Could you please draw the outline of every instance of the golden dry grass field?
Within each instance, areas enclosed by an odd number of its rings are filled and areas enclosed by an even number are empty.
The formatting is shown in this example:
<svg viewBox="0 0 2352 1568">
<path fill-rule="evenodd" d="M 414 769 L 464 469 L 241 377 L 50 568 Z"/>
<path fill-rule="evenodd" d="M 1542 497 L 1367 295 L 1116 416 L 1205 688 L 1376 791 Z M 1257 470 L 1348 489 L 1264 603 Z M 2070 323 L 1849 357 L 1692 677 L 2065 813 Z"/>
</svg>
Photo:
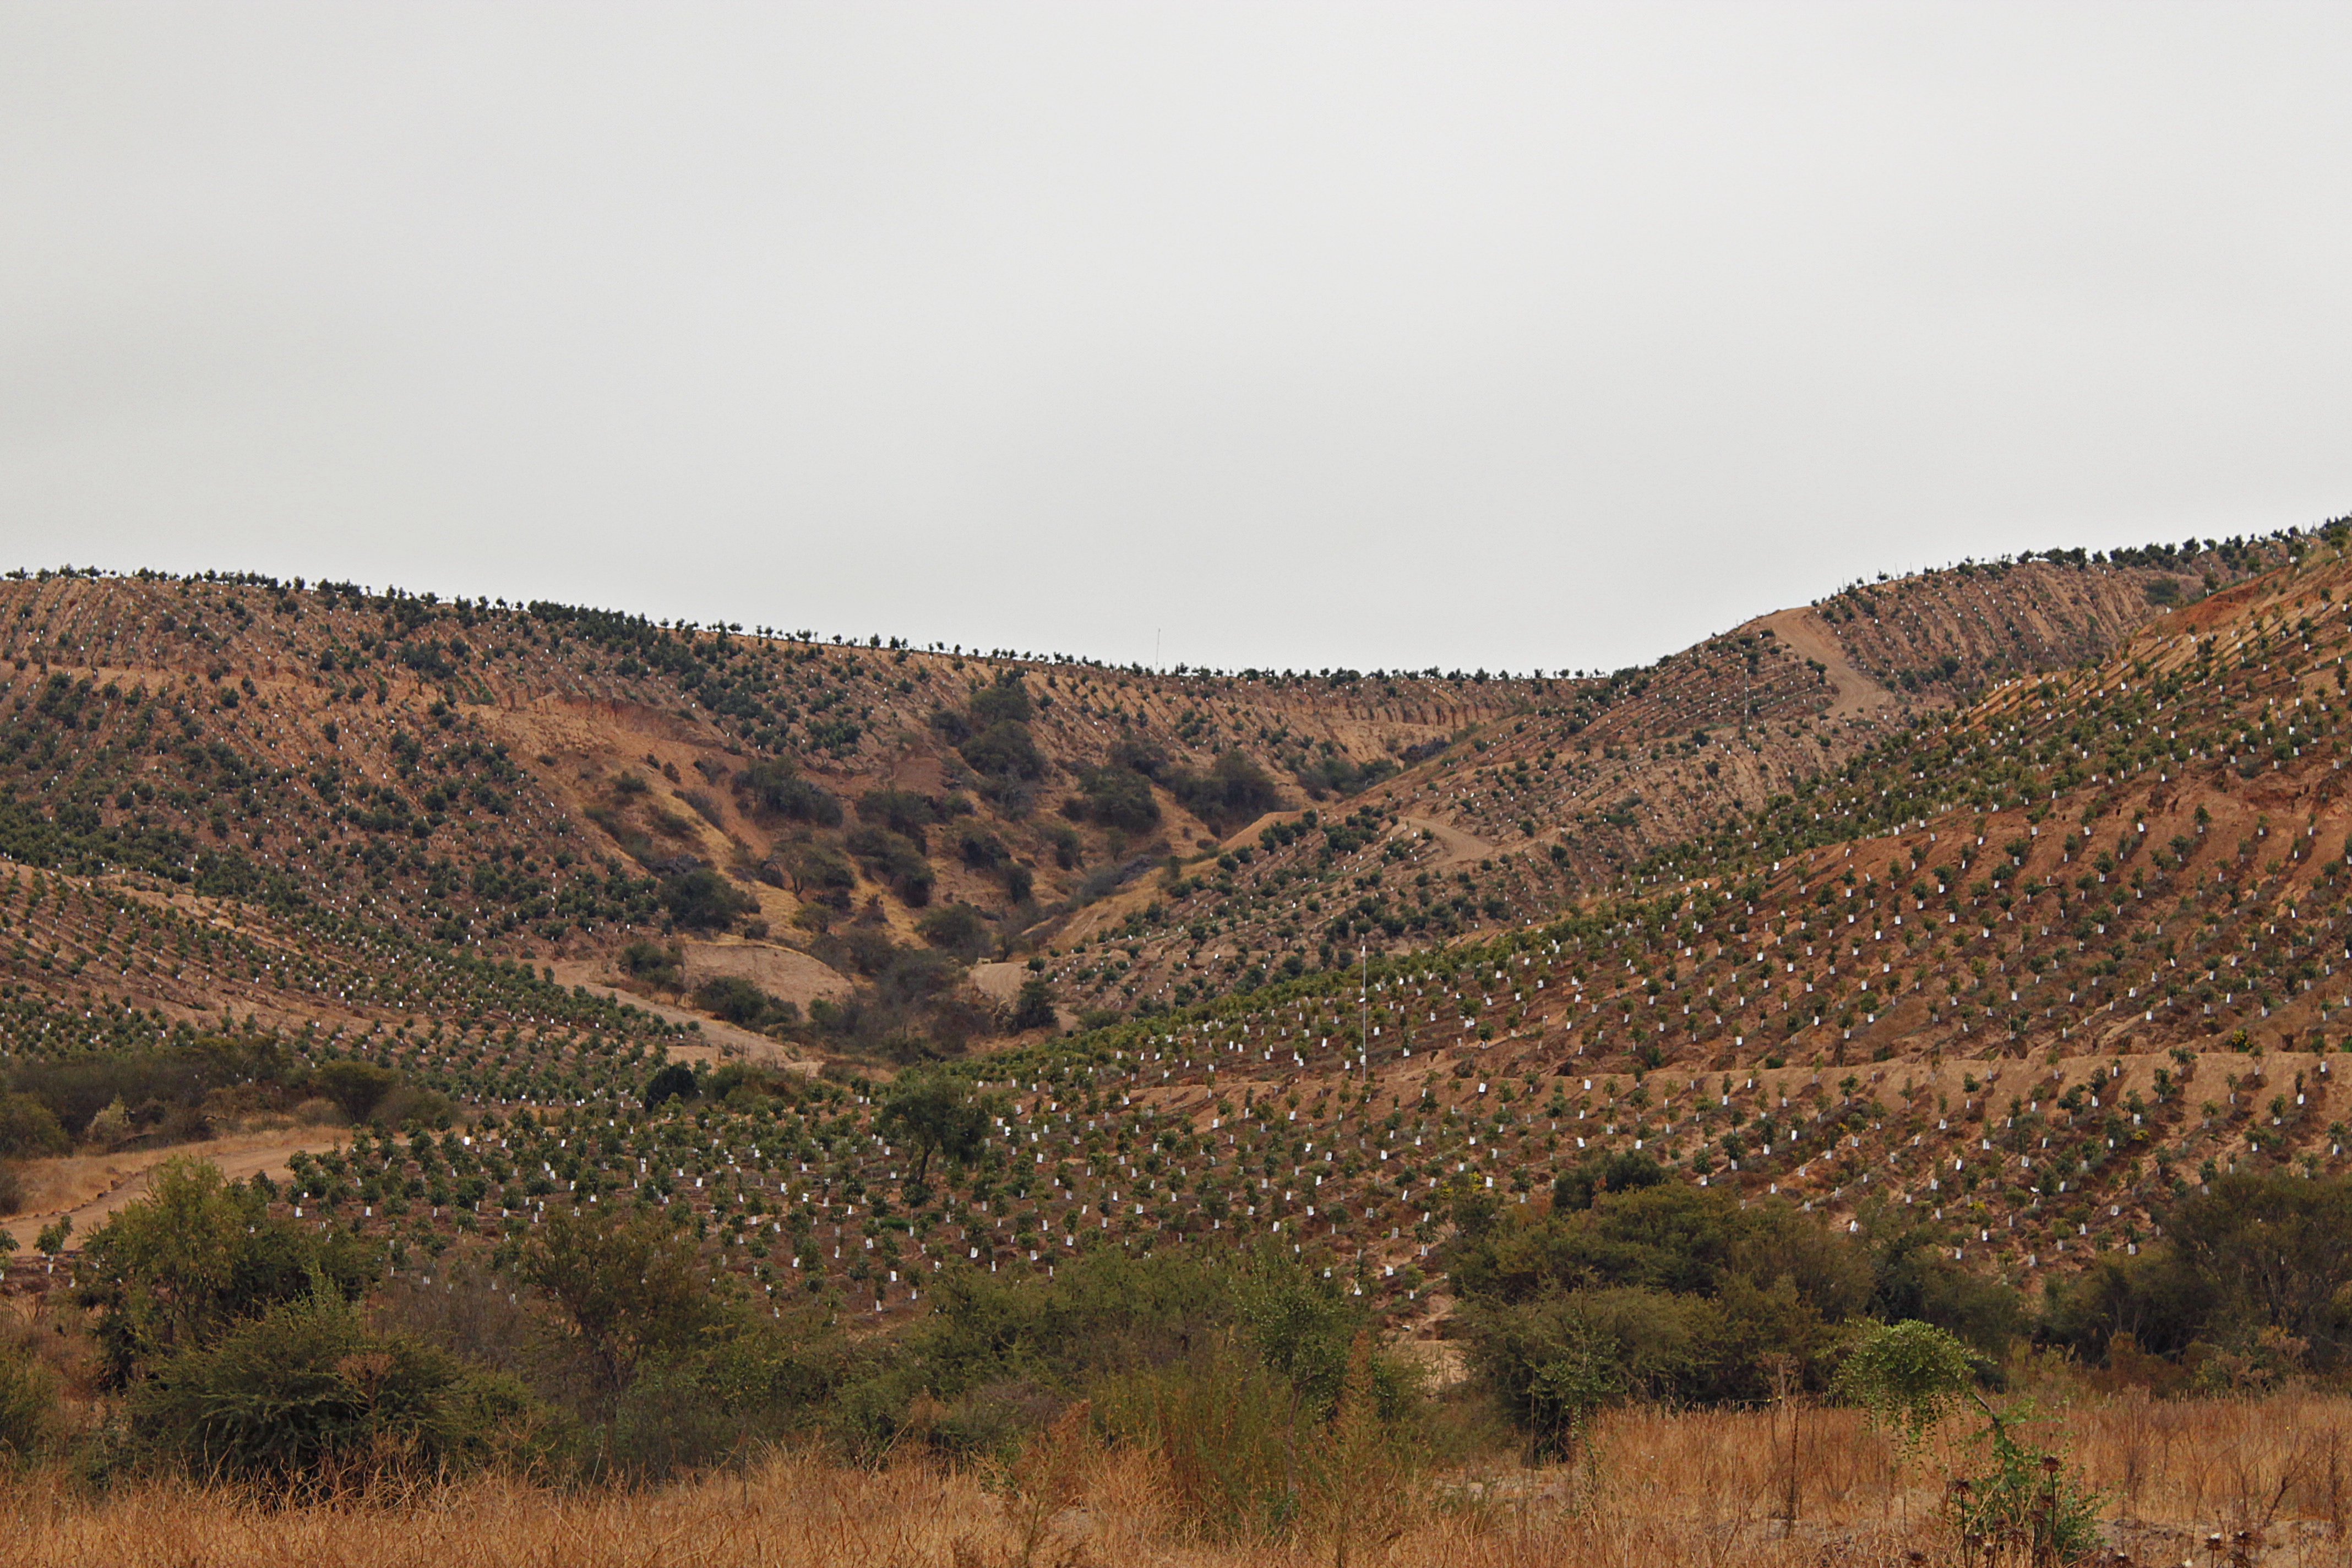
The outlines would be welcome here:
<svg viewBox="0 0 2352 1568">
<path fill-rule="evenodd" d="M 1954 1418 L 1908 1463 L 1856 1411 L 1802 1409 L 1794 1436 L 1797 1521 L 1788 1521 L 1792 1432 L 1785 1412 L 1674 1413 L 1633 1408 L 1603 1418 L 1585 1463 L 1535 1470 L 1493 1464 L 1383 1487 L 1279 1540 L 1205 1541 L 1189 1532 L 1171 1500 L 1171 1479 L 1149 1456 L 1069 1436 L 1043 1439 L 1013 1474 L 910 1462 L 862 1470 L 790 1450 L 693 1483 L 654 1490 L 566 1492 L 509 1480 L 419 1491 L 391 1500 L 303 1505 L 170 1484 L 127 1487 L 93 1499 L 51 1473 L 34 1473 L 0 1493 L 8 1562 L 35 1568 L 114 1563 L 128 1568 L 250 1568 L 296 1563 L 349 1568 L 501 1568 L 528 1563 L 579 1568 L 815 1568 L 838 1564 L 961 1568 L 1019 1564 L 1258 1568 L 1320 1563 L 1451 1565 L 1465 1568 L 1633 1568 L 1674 1563 L 1771 1565 L 2030 1563 L 2030 1556 L 1961 1540 L 1945 1517 L 1950 1477 L 1981 1468 L 1968 1420 Z M 2101 1495 L 2107 1563 L 2314 1565 L 2352 1563 L 2352 1398 L 2293 1392 L 2244 1400 L 2155 1401 L 2137 1394 L 2043 1402 L 2031 1436 L 2064 1455 Z"/>
</svg>

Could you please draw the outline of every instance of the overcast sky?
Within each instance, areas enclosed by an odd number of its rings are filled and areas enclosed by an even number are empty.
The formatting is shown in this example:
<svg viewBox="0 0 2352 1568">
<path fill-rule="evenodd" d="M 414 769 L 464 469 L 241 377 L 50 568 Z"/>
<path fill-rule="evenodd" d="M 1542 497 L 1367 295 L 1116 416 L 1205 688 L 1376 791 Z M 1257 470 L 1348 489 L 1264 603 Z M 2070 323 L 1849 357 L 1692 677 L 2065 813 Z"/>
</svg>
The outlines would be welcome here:
<svg viewBox="0 0 2352 1568">
<path fill-rule="evenodd" d="M 1212 666 L 1586 668 L 1641 661 L 1860 575 L 2054 544 L 2108 545 L 2304 525 L 2352 507 L 2352 6 L 2151 5 L 1579 6 L 1183 5 L 109 5 L 0 4 L 0 564 L 218 567 L 616 606 L 651 615 Z"/>
</svg>

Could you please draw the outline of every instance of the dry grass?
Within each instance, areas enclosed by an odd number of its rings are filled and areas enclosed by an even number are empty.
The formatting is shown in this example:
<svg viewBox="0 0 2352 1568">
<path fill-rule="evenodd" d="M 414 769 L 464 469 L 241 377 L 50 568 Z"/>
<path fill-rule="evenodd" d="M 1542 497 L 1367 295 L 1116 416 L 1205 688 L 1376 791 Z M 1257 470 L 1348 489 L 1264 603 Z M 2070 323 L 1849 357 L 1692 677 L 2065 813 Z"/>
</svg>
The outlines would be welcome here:
<svg viewBox="0 0 2352 1568">
<path fill-rule="evenodd" d="M 1005 1478 L 911 1462 L 865 1472 L 806 1453 L 779 1453 L 744 1473 L 655 1491 L 565 1493 L 503 1481 L 434 1489 L 400 1500 L 340 1507 L 295 1507 L 170 1485 L 130 1487 L 93 1500 L 50 1476 L 28 1477 L 0 1494 L 0 1532 L 10 1562 L 32 1568 L 102 1563 L 131 1568 L 251 1568 L 293 1563 L 350 1568 L 499 1568 L 546 1563 L 568 1568 L 868 1564 L 929 1568 L 1118 1568 L 1129 1564 L 1272 1568 L 1346 1562 L 1487 1568 L 1660 1568 L 1665 1564 L 1975 1563 L 1941 1527 L 1944 1482 L 1971 1458 L 1958 1422 L 1908 1467 L 1852 1411 L 1806 1411 L 1796 1446 L 1800 1516 L 1793 1528 L 1781 1519 L 1790 1472 L 1790 1426 L 1776 1414 L 1628 1411 L 1605 1420 L 1583 1466 L 1531 1471 L 1506 1466 L 1435 1479 L 1381 1531 L 1315 1531 L 1280 1542 L 1214 1542 L 1189 1537 L 1149 1456 L 1098 1448 L 1066 1423 Z M 2126 1394 L 2074 1405 L 2028 1433 L 2062 1448 L 2106 1495 L 2112 1538 L 2140 1564 L 2232 1562 L 2312 1565 L 2352 1563 L 2345 1516 L 2352 1499 L 2352 1399 L 2288 1393 L 2257 1400 L 2163 1403 Z"/>
</svg>

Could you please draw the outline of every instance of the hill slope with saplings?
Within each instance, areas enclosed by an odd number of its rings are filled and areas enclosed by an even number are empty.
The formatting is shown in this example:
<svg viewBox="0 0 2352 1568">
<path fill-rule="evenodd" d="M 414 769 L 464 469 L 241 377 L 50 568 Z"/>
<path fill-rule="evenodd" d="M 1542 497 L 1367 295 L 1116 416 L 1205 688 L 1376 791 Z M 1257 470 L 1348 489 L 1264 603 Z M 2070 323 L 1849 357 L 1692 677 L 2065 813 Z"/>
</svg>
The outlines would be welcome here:
<svg viewBox="0 0 2352 1568">
<path fill-rule="evenodd" d="M 1588 1350 L 1678 1400 L 1762 1400 L 1762 1344 L 1826 1389 L 1854 1318 L 1927 1319 L 1993 1358 L 2022 1332 L 2100 1361 L 2125 1330 L 2179 1376 L 2256 1376 L 2285 1334 L 2315 1367 L 2352 1349 L 2328 1302 L 2251 1307 L 2215 1280 L 2246 1214 L 2346 1188 L 2346 1115 L 2332 1099 L 2352 995 L 2351 527 L 2245 543 L 1993 564 L 1853 588 L 1617 677 L 1147 673 L 1082 663 L 667 627 L 555 606 L 450 605 L 340 587 L 52 574 L 0 587 L 0 1158 L 20 1206 L 47 1160 L 299 1127 L 329 1133 L 237 1194 L 248 1235 L 276 1224 L 509 1304 L 589 1230 L 656 1226 L 749 1317 L 807 1339 L 723 1375 L 824 1390 L 864 1442 L 1019 1427 L 1012 1333 L 973 1327 L 1018 1300 L 1066 1327 L 1118 1302 L 1205 1292 L 1253 1324 L 1258 1284 L 1203 1285 L 1182 1258 L 1256 1257 L 1319 1302 L 1315 1321 L 1457 1338 L 1536 1447 L 1569 1441 L 1545 1394 Z M 628 1357 L 580 1317 L 581 1387 L 624 1388 Z M 14 1227 L 66 1249 L 65 1203 Z M 106 1341 L 124 1379 L 155 1347 Z M 12 1288 L 46 1292 L 61 1278 L 19 1262 Z M 456 1335 L 430 1292 L 400 1309 Z M 896 1372 L 839 1345 L 900 1348 Z"/>
</svg>

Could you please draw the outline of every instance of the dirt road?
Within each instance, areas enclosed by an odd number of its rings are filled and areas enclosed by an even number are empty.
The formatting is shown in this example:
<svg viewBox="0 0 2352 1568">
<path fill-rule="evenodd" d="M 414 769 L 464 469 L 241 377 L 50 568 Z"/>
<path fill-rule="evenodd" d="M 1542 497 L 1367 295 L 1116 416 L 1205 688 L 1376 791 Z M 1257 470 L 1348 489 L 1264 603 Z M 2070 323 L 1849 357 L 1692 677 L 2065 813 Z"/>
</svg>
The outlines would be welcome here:
<svg viewBox="0 0 2352 1568">
<path fill-rule="evenodd" d="M 1749 625 L 1771 629 L 1778 639 L 1801 657 L 1814 659 L 1825 666 L 1832 700 L 1828 717 L 1839 718 L 1874 713 L 1898 703 L 1895 694 L 1853 666 L 1847 658 L 1842 645 L 1811 607 L 1782 610 L 1764 616 Z"/>
<path fill-rule="evenodd" d="M 30 1204 L 27 1212 L 2 1222 L 23 1251 L 29 1251 L 38 1232 L 62 1214 L 72 1216 L 74 1237 L 79 1238 L 126 1205 L 144 1194 L 152 1168 L 168 1159 L 189 1154 L 210 1160 L 232 1179 L 242 1180 L 264 1171 L 276 1179 L 288 1175 L 288 1161 L 299 1151 L 322 1152 L 350 1141 L 348 1128 L 318 1127 L 280 1133 L 259 1134 L 111 1154 L 84 1155 L 26 1163 L 23 1171 Z"/>
</svg>

